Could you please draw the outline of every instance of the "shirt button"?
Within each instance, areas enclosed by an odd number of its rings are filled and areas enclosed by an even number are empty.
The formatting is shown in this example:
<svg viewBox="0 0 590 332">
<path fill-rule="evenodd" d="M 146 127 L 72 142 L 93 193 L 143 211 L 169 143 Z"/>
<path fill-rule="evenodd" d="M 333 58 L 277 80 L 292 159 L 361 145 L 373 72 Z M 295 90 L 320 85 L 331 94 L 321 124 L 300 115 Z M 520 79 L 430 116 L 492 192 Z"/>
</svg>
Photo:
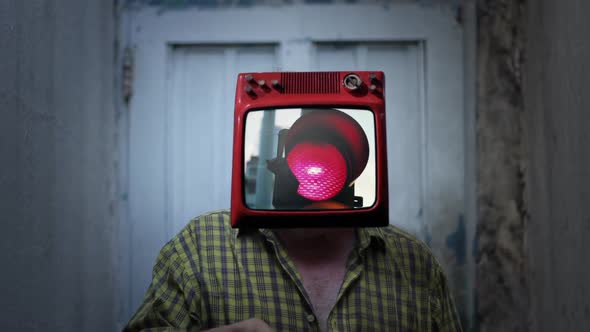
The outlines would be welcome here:
<svg viewBox="0 0 590 332">
<path fill-rule="evenodd" d="M 313 314 L 309 314 L 308 316 L 307 314 L 307 318 L 308 322 L 312 323 L 313 322 L 315 321 L 315 316 Z"/>
</svg>

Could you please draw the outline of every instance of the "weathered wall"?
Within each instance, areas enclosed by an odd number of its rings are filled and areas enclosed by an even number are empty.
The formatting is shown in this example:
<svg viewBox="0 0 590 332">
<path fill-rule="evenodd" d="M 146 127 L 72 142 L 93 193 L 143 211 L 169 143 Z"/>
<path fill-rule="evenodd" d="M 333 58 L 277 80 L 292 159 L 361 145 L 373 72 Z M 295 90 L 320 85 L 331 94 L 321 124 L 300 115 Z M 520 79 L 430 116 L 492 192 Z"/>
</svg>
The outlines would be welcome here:
<svg viewBox="0 0 590 332">
<path fill-rule="evenodd" d="M 556 1 L 549 0 L 525 1 L 483 0 L 479 2 L 478 88 L 478 205 L 479 211 L 477 269 L 478 319 L 480 331 L 590 331 L 590 268 L 587 263 L 590 250 L 590 172 L 590 95 L 586 91 L 590 84 L 590 40 L 587 36 L 590 26 L 586 16 L 590 11 L 590 2 L 584 0 Z"/>
<path fill-rule="evenodd" d="M 2 229 L 0 236 L 1 274 L 0 326 L 6 331 L 114 331 L 116 301 L 115 297 L 116 209 L 114 203 L 115 181 L 115 116 L 113 96 L 115 21 L 112 1 L 40 1 L 5 0 L 0 2 L 0 212 Z"/>
<path fill-rule="evenodd" d="M 531 304 L 530 313 L 530 331 L 590 331 L 590 210 L 590 92 L 590 39 L 588 35 L 590 31 L 590 2 L 586 0 L 555 1 L 551 0 L 529 1 L 527 12 L 528 21 L 527 25 L 526 62 L 524 93 L 525 108 L 527 168 L 526 203 L 529 215 L 525 231 L 525 243 Z"/>
<path fill-rule="evenodd" d="M 524 1 L 504 0 L 483 0 L 478 2 L 478 110 L 477 114 L 478 164 L 478 211 L 476 268 L 477 318 L 480 331 L 525 331 L 527 322 L 522 319 L 528 313 L 528 294 L 525 281 L 523 235 L 525 212 L 523 207 L 522 126 L 523 103 L 522 94 L 522 74 Z"/>
</svg>

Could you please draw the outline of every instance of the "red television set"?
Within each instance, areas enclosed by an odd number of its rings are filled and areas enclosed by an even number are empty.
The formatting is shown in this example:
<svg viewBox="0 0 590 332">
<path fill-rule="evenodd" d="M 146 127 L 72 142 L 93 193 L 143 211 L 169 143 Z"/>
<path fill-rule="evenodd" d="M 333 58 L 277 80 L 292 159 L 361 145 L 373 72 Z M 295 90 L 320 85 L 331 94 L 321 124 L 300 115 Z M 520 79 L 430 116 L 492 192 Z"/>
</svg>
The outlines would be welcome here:
<svg viewBox="0 0 590 332">
<path fill-rule="evenodd" d="M 384 226 L 388 224 L 388 193 L 384 90 L 386 81 L 382 71 L 343 71 L 339 72 L 276 72 L 242 73 L 238 75 L 235 100 L 231 211 L 231 227 L 244 228 L 355 227 Z"/>
</svg>

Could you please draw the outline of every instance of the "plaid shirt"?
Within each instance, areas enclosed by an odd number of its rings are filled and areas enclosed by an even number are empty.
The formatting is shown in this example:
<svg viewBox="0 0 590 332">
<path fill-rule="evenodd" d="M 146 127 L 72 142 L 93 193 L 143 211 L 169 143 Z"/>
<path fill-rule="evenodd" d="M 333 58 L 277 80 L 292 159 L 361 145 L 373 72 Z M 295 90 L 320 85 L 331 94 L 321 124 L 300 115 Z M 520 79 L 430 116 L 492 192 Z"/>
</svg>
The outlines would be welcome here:
<svg viewBox="0 0 590 332">
<path fill-rule="evenodd" d="M 192 331 L 225 325 L 255 317 L 264 320 L 276 331 L 319 331 L 319 324 L 294 264 L 272 231 L 265 229 L 247 232 L 230 228 L 229 211 L 220 211 L 204 215 L 193 220 L 161 250 L 153 271 L 153 279 L 143 303 L 128 324 L 124 331 Z M 327 324 L 330 331 L 462 331 L 442 269 L 426 246 L 411 236 L 391 226 L 381 228 L 358 228 L 357 243 L 347 263 L 345 276 L 336 303 L 329 316 Z"/>
</svg>

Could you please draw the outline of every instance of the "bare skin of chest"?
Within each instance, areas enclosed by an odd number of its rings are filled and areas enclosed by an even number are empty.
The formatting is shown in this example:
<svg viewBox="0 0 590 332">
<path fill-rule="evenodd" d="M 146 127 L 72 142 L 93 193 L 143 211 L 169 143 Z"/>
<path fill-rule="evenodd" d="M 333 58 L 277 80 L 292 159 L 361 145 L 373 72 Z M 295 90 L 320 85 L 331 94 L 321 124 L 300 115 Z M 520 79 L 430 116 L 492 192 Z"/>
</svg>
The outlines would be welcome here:
<svg viewBox="0 0 590 332">
<path fill-rule="evenodd" d="M 307 266 L 304 264 L 296 264 L 303 281 L 304 286 L 318 319 L 322 324 L 320 325 L 325 325 L 329 314 L 335 303 L 344 278 L 345 270 L 345 261 L 341 261 L 319 266 Z"/>
</svg>

